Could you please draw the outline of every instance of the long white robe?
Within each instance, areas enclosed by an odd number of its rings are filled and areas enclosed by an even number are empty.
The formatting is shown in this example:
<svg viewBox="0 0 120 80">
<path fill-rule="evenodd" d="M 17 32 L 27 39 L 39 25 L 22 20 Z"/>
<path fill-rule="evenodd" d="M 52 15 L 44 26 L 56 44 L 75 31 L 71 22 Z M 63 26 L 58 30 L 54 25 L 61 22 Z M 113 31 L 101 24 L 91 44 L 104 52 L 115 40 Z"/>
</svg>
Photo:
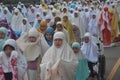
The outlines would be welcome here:
<svg viewBox="0 0 120 80">
<path fill-rule="evenodd" d="M 6 6 L 5 8 L 3 9 L 7 11 L 7 14 L 2 13 L 4 14 L 1 16 L 1 19 L 6 19 L 8 24 L 10 24 L 11 23 L 12 15 Z"/>
<path fill-rule="evenodd" d="M 72 50 L 69 45 L 64 41 L 66 40 L 63 40 L 63 42 L 62 47 L 58 48 L 55 47 L 54 44 L 49 49 L 45 54 L 42 59 L 42 62 L 40 66 L 41 68 L 41 80 L 74 80 L 75 70 L 76 72 L 77 62 L 78 62 L 77 59 L 74 54 Z M 58 35 L 56 35 L 58 33 L 64 33 L 62 32 L 56 32 L 55 34 L 57 38 L 62 38 Z"/>
<path fill-rule="evenodd" d="M 11 26 L 13 30 L 21 31 L 22 30 L 21 26 L 23 18 L 23 16 L 17 8 L 18 15 L 16 16 L 14 13 L 11 21 Z"/>
</svg>

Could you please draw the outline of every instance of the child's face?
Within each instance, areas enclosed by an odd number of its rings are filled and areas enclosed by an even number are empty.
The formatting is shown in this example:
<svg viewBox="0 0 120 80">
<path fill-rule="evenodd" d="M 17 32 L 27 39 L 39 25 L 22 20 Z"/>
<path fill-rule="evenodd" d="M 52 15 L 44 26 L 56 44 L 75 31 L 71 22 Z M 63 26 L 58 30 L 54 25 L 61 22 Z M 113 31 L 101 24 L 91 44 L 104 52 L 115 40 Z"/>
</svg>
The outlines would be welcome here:
<svg viewBox="0 0 120 80">
<path fill-rule="evenodd" d="M 58 32 L 59 31 L 62 31 L 63 29 L 61 24 L 58 24 L 56 28 Z"/>
<path fill-rule="evenodd" d="M 5 33 L 1 32 L 0 33 L 0 39 L 4 39 L 5 37 Z"/>
<path fill-rule="evenodd" d="M 11 51 L 12 53 L 13 49 L 12 47 L 8 45 L 7 47 L 6 45 L 4 52 L 5 50 L 5 54 L 9 57 L 11 56 Z"/>
<path fill-rule="evenodd" d="M 66 16 L 64 16 L 63 19 L 64 22 L 68 21 L 68 17 Z"/>
<path fill-rule="evenodd" d="M 87 43 L 89 42 L 89 38 L 88 37 L 84 37 L 84 42 Z"/>
<path fill-rule="evenodd" d="M 47 40 L 51 40 L 52 39 L 52 35 L 50 33 L 46 33 L 46 38 Z"/>
<path fill-rule="evenodd" d="M 35 37 L 31 37 L 33 36 L 29 37 L 29 41 L 32 42 L 36 42 L 37 38 Z"/>
<path fill-rule="evenodd" d="M 62 46 L 63 42 L 63 40 L 61 39 L 55 39 L 54 42 L 54 44 L 56 48 L 60 48 Z"/>
<path fill-rule="evenodd" d="M 79 50 L 81 49 L 77 48 L 72 48 L 75 54 L 79 53 Z"/>
<path fill-rule="evenodd" d="M 24 25 L 28 22 L 25 20 L 22 21 Z"/>
</svg>

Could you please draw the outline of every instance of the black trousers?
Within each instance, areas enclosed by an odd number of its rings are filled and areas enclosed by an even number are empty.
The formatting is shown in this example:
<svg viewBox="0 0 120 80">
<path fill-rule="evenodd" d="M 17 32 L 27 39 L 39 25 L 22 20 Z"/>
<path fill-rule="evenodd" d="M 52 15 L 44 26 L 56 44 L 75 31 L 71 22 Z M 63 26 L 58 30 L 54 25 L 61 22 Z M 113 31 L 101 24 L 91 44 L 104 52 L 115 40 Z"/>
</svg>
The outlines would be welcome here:
<svg viewBox="0 0 120 80">
<path fill-rule="evenodd" d="M 95 70 L 94 72 L 93 68 L 97 63 L 98 62 L 94 63 L 88 61 L 88 65 L 90 72 L 90 77 L 94 77 L 95 75 Z"/>
<path fill-rule="evenodd" d="M 12 80 L 13 75 L 12 72 L 8 72 L 10 73 L 4 73 L 5 79 L 6 80 Z"/>
</svg>

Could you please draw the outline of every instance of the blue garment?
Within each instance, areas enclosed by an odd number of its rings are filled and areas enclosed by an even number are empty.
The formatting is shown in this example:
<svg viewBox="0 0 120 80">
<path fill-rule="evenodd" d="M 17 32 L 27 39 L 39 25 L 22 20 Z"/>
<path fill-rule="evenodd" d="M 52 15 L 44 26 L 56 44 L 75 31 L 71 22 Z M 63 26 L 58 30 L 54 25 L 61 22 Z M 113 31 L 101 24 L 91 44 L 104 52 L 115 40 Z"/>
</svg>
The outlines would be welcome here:
<svg viewBox="0 0 120 80">
<path fill-rule="evenodd" d="M 35 26 L 36 30 L 37 29 L 40 27 L 40 23 L 37 22 Z"/>
<path fill-rule="evenodd" d="M 19 37 L 21 36 L 21 31 L 15 30 L 14 29 L 15 34 Z"/>
<path fill-rule="evenodd" d="M 46 42 L 47 40 L 48 45 L 52 46 L 53 42 L 54 29 L 50 27 L 48 27 L 44 35 L 45 37 Z M 49 41 L 46 37 L 46 34 L 48 33 L 52 35 L 52 37 Z"/>
<path fill-rule="evenodd" d="M 0 28 L 0 32 L 3 32 L 5 35 L 4 39 L 0 39 L 0 51 L 4 50 L 3 49 L 3 45 L 8 38 L 8 30 L 6 28 L 2 27 Z"/>
<path fill-rule="evenodd" d="M 88 64 L 86 59 L 83 59 L 79 60 L 78 68 L 77 69 L 75 77 L 75 80 L 86 80 L 87 79 L 89 75 L 89 71 Z"/>
</svg>

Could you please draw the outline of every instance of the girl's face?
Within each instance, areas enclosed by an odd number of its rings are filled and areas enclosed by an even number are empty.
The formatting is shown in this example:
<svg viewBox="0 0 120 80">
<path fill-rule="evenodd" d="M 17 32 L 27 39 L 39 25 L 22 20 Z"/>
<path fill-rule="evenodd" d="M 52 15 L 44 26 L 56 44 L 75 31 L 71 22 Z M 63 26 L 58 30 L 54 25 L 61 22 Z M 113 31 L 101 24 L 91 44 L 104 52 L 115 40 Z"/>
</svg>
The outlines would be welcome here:
<svg viewBox="0 0 120 80">
<path fill-rule="evenodd" d="M 68 17 L 66 16 L 65 17 L 64 15 L 63 20 L 65 23 L 68 19 Z"/>
<path fill-rule="evenodd" d="M 96 17 L 96 15 L 92 15 L 92 18 L 95 19 Z"/>
<path fill-rule="evenodd" d="M 8 24 L 3 23 L 2 24 L 1 22 L 0 27 L 5 27 L 6 29 L 7 25 Z"/>
<path fill-rule="evenodd" d="M 87 43 L 89 42 L 89 37 L 84 37 L 84 42 Z"/>
<path fill-rule="evenodd" d="M 4 50 L 5 54 L 9 57 L 11 56 L 11 51 L 12 53 L 13 49 L 11 46 L 7 45 Z"/>
<path fill-rule="evenodd" d="M 61 24 L 58 24 L 56 28 L 58 32 L 59 31 L 62 31 L 63 29 Z"/>
<path fill-rule="evenodd" d="M 46 26 L 41 24 L 40 27 L 40 29 L 43 31 L 47 29 L 43 26 Z"/>
<path fill-rule="evenodd" d="M 55 39 L 54 42 L 54 44 L 56 48 L 60 48 L 62 46 L 63 42 L 63 40 L 61 39 Z"/>
<path fill-rule="evenodd" d="M 18 12 L 15 12 L 16 17 L 18 14 Z"/>
<path fill-rule="evenodd" d="M 77 48 L 72 48 L 75 54 L 79 53 L 79 50 L 81 49 Z"/>
<path fill-rule="evenodd" d="M 36 42 L 37 38 L 35 37 L 31 37 L 33 36 L 29 37 L 29 41 L 32 42 Z"/>
<path fill-rule="evenodd" d="M 24 25 L 28 23 L 27 22 L 26 20 L 22 20 L 22 21 Z"/>
<path fill-rule="evenodd" d="M 50 33 L 46 33 L 45 37 L 46 37 L 47 40 L 51 40 L 52 39 L 52 35 Z"/>
<path fill-rule="evenodd" d="M 0 33 L 0 39 L 4 39 L 5 37 L 5 33 L 1 32 Z"/>
</svg>

